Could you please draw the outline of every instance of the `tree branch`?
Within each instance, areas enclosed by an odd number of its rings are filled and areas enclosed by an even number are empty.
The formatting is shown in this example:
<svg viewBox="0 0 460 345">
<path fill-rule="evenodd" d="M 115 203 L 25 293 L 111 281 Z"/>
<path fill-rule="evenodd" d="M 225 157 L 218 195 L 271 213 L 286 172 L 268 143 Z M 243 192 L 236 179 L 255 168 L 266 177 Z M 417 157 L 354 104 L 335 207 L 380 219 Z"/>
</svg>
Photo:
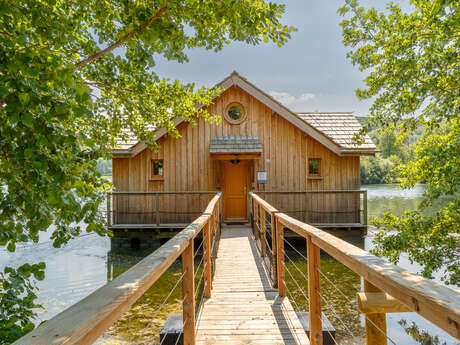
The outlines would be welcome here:
<svg viewBox="0 0 460 345">
<path fill-rule="evenodd" d="M 146 27 L 154 22 L 165 13 L 168 7 L 163 7 L 152 17 L 146 22 L 141 25 L 129 33 L 113 44 L 108 47 L 89 57 L 78 62 L 74 67 L 74 69 L 78 69 L 105 55 L 118 47 L 122 45 L 133 37 L 139 32 L 145 29 Z"/>
</svg>

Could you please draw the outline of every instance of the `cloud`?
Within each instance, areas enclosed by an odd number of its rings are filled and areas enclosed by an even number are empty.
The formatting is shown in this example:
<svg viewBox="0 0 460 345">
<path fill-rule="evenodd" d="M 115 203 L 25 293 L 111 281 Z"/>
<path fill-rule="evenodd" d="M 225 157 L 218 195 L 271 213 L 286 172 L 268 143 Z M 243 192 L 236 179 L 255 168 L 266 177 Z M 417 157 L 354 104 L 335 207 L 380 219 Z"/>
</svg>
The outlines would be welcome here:
<svg viewBox="0 0 460 345">
<path fill-rule="evenodd" d="M 315 98 L 315 95 L 311 93 L 304 93 L 298 97 L 290 94 L 286 92 L 279 92 L 271 90 L 267 93 L 281 103 L 285 105 L 289 105 L 294 104 L 299 102 L 303 102 L 311 100 Z"/>
<path fill-rule="evenodd" d="M 311 100 L 315 98 L 315 95 L 311 93 L 305 93 L 303 94 L 298 98 L 302 101 L 306 101 Z"/>
</svg>

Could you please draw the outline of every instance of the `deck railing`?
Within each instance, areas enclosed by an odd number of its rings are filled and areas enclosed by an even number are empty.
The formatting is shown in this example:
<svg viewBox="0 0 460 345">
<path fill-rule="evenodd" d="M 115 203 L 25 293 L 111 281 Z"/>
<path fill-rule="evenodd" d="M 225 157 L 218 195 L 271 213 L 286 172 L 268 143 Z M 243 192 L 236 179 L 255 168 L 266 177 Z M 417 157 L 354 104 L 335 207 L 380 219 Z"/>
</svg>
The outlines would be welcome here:
<svg viewBox="0 0 460 345">
<path fill-rule="evenodd" d="M 357 305 L 365 317 L 366 341 L 368 345 L 375 344 L 387 344 L 388 336 L 386 332 L 386 313 L 394 312 L 413 311 L 430 321 L 454 337 L 460 340 L 460 292 L 449 288 L 409 272 L 369 253 L 328 233 L 294 218 L 278 210 L 256 194 L 250 193 L 253 204 L 252 208 L 255 234 L 256 239 L 260 238 L 261 255 L 267 255 L 263 245 L 268 243 L 266 239 L 266 219 L 271 219 L 272 242 L 272 254 L 270 259 L 273 269 L 272 274 L 278 288 L 279 296 L 286 296 L 284 234 L 286 228 L 306 239 L 306 254 L 308 270 L 307 277 L 307 284 L 309 307 L 310 341 L 312 345 L 322 345 L 322 303 L 325 299 L 321 293 L 320 275 L 324 274 L 320 271 L 320 250 L 322 250 L 353 271 L 364 279 L 364 292 L 357 294 Z"/>
<path fill-rule="evenodd" d="M 179 224 L 181 225 L 188 224 L 198 217 L 211 199 L 218 191 L 180 191 L 158 192 L 129 192 L 113 191 L 108 193 L 107 198 L 107 222 L 109 227 L 116 227 L 120 225 L 149 225 L 154 226 Z"/>
<path fill-rule="evenodd" d="M 221 193 L 217 193 L 211 200 L 202 214 L 183 230 L 150 255 L 146 257 L 137 264 L 113 280 L 97 290 L 79 302 L 73 305 L 14 343 L 19 344 L 43 345 L 60 344 L 90 344 L 102 335 L 114 322 L 118 320 L 129 307 L 181 256 L 182 262 L 183 330 L 184 344 L 195 344 L 195 290 L 194 239 L 203 231 L 203 258 L 204 296 L 209 298 L 211 294 L 213 263 L 212 257 L 216 247 L 220 231 L 221 199 Z"/>
<path fill-rule="evenodd" d="M 352 227 L 367 226 L 367 190 L 309 190 L 307 191 L 253 191 L 259 195 L 267 202 L 281 212 L 307 223 L 312 224 L 318 227 L 332 227 L 337 226 L 344 227 L 348 226 Z"/>
</svg>

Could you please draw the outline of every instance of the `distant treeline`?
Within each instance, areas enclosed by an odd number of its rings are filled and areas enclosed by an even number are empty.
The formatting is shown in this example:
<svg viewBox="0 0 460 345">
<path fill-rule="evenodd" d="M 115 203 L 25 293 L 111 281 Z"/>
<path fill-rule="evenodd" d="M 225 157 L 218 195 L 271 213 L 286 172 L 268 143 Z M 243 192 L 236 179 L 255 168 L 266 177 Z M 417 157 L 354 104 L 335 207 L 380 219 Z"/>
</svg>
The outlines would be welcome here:
<svg viewBox="0 0 460 345">
<path fill-rule="evenodd" d="M 112 164 L 111 160 L 103 160 L 101 159 L 97 161 L 97 169 L 100 174 L 104 176 L 111 176 L 112 174 Z"/>
<path fill-rule="evenodd" d="M 412 136 L 408 138 L 403 142 L 398 142 L 396 133 L 385 131 L 381 131 L 372 126 L 368 133 L 377 147 L 378 153 L 373 157 L 361 157 L 360 174 L 360 179 L 362 184 L 377 184 L 394 183 L 398 182 L 397 177 L 393 169 L 399 164 L 409 162 L 412 158 L 412 150 L 410 146 L 420 136 L 422 131 L 418 131 Z M 359 117 L 358 119 L 363 125 L 366 118 Z"/>
</svg>

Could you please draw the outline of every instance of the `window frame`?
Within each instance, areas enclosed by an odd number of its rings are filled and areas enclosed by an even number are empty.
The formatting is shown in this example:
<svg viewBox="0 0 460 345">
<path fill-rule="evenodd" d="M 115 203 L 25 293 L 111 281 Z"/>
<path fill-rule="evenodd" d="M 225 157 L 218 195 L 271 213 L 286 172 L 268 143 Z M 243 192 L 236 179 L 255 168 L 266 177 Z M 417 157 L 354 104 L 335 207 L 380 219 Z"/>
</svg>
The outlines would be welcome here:
<svg viewBox="0 0 460 345">
<path fill-rule="evenodd" d="M 151 159 L 150 164 L 150 174 L 149 179 L 152 180 L 164 180 L 164 159 Z M 162 175 L 158 175 L 154 174 L 155 170 L 155 162 L 161 162 Z"/>
<path fill-rule="evenodd" d="M 308 178 L 322 178 L 322 160 L 321 158 L 311 157 L 313 158 L 308 158 L 308 168 L 307 166 L 308 172 Z M 310 173 L 310 162 L 315 160 L 318 161 L 318 173 Z"/>
<path fill-rule="evenodd" d="M 231 102 L 226 106 L 225 110 L 224 115 L 225 120 L 231 124 L 239 124 L 245 121 L 247 115 L 246 112 L 244 105 L 238 102 Z M 242 115 L 240 119 L 236 120 L 235 120 L 228 116 L 228 112 L 232 106 L 236 106 L 240 107 L 242 111 Z"/>
</svg>

